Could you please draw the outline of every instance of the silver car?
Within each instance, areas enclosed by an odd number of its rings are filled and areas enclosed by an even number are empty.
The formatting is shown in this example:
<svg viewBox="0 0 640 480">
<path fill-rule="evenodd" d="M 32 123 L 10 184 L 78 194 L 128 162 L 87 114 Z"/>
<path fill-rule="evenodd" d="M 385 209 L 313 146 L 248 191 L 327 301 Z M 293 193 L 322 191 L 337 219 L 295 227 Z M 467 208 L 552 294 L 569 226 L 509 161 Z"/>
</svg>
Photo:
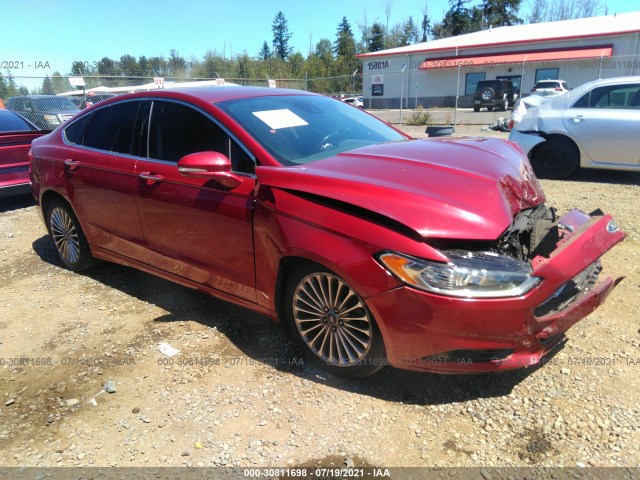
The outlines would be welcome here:
<svg viewBox="0 0 640 480">
<path fill-rule="evenodd" d="M 538 106 L 527 108 L 520 121 L 514 125 L 509 140 L 518 144 L 529 157 L 535 172 L 540 177 L 558 179 L 569 177 L 578 167 L 640 171 L 640 75 L 596 80 L 585 84 L 561 96 L 549 98 Z"/>
</svg>

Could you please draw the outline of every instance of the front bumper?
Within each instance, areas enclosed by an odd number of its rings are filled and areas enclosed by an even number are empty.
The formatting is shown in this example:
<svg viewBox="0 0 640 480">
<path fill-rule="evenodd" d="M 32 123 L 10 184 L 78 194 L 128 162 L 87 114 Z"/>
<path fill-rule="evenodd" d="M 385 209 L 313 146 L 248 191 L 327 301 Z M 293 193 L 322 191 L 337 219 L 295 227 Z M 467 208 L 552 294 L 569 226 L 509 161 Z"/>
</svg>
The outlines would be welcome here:
<svg viewBox="0 0 640 480">
<path fill-rule="evenodd" d="M 597 261 L 609 249 L 624 239 L 624 233 L 616 229 L 610 216 L 588 216 L 578 211 L 572 211 L 560 219 L 564 235 L 548 258 L 536 257 L 532 263 L 533 274 L 544 280 L 525 296 L 511 298 L 473 299 L 439 296 L 407 286 L 403 286 L 367 299 L 368 306 L 377 319 L 383 336 L 390 364 L 401 369 L 447 373 L 477 373 L 516 369 L 536 365 L 562 341 L 563 333 L 600 306 L 620 280 L 605 279 L 581 292 L 567 304 L 556 310 L 539 309 L 557 295 L 561 288 Z"/>
</svg>

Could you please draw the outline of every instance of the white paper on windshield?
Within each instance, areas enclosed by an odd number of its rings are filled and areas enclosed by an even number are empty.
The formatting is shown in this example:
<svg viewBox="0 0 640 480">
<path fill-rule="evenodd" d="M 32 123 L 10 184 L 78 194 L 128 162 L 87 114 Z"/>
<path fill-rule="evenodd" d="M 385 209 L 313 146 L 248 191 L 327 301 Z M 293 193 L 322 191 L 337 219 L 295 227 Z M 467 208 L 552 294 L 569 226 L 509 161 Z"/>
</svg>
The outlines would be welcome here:
<svg viewBox="0 0 640 480">
<path fill-rule="evenodd" d="M 308 125 L 308 123 L 289 109 L 279 109 L 275 110 L 259 111 L 252 113 L 257 117 L 274 130 Z"/>
</svg>

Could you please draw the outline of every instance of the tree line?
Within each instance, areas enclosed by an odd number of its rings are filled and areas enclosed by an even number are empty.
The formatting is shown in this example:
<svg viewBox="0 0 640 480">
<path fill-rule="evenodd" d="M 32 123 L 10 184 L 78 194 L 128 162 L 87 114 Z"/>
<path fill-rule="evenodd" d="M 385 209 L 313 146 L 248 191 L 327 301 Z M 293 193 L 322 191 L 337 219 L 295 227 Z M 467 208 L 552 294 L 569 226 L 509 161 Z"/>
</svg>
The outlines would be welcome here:
<svg viewBox="0 0 640 480">
<path fill-rule="evenodd" d="M 292 32 L 289 28 L 285 14 L 281 10 L 276 14 L 271 25 L 272 37 L 271 42 L 265 40 L 255 56 L 251 56 L 245 51 L 228 57 L 225 51 L 209 50 L 200 58 L 185 58 L 175 50 L 171 50 L 168 56 L 136 57 L 125 53 L 118 59 L 106 57 L 92 64 L 74 60 L 69 71 L 63 75 L 57 71 L 43 79 L 42 85 L 31 93 L 59 93 L 70 89 L 65 75 L 84 76 L 87 80 L 87 88 L 101 84 L 115 86 L 148 83 L 151 77 L 207 79 L 223 78 L 243 84 L 255 83 L 255 79 L 300 79 L 306 83 L 301 87 L 323 93 L 356 90 L 361 90 L 361 77 L 354 75 L 360 64 L 355 54 L 373 52 L 469 33 L 495 27 L 593 16 L 608 12 L 602 0 L 532 0 L 530 15 L 523 19 L 520 15 L 521 0 L 482 0 L 479 4 L 471 5 L 471 0 L 449 0 L 449 7 L 441 20 L 434 22 L 428 10 L 428 0 L 417 17 L 411 15 L 395 25 L 389 25 L 394 0 L 385 0 L 385 18 L 369 22 L 366 13 L 357 25 L 358 39 L 351 23 L 345 15 L 337 26 L 333 40 L 324 37 L 312 45 L 310 36 L 309 49 L 306 56 L 291 47 Z M 24 93 L 25 89 L 17 86 L 8 71 L 6 76 L 0 75 L 0 95 L 7 97 L 3 92 Z"/>
</svg>

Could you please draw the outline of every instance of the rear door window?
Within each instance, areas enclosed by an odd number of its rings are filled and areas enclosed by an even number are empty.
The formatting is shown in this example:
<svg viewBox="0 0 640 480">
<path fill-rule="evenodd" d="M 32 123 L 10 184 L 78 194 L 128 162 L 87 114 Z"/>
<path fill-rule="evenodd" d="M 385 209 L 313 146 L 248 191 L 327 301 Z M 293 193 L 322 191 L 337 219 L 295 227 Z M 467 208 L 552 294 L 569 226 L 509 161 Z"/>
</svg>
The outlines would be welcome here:
<svg viewBox="0 0 640 480">
<path fill-rule="evenodd" d="M 83 146 L 116 153 L 130 154 L 132 147 L 133 132 L 139 107 L 141 102 L 136 101 L 114 104 L 96 111 L 89 116 L 82 137 Z M 67 132 L 67 139 L 73 142 L 72 138 L 78 140 L 77 131 Z M 82 128 L 79 124 L 78 131 Z"/>
</svg>

